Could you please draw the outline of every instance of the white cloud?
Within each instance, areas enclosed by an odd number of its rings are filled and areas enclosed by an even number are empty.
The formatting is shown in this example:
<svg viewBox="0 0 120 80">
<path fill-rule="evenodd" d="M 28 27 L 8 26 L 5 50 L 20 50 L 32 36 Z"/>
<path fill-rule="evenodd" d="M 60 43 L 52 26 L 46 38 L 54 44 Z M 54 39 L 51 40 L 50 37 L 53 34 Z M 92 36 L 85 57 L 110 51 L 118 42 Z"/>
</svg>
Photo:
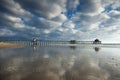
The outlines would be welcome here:
<svg viewBox="0 0 120 80">
<path fill-rule="evenodd" d="M 58 27 L 62 25 L 62 23 L 60 22 L 49 20 L 44 18 L 40 18 L 39 20 L 42 25 L 40 26 L 44 25 L 43 26 L 49 29 L 53 29 Z"/>
<path fill-rule="evenodd" d="M 45 34 L 49 34 L 50 32 L 50 30 L 47 30 L 47 29 L 43 31 Z"/>
<path fill-rule="evenodd" d="M 54 21 L 63 23 L 64 22 L 68 19 L 67 18 L 64 14 L 61 14 L 56 17 L 52 19 Z"/>
<path fill-rule="evenodd" d="M 21 23 L 15 23 L 14 22 L 13 27 L 17 29 L 18 27 L 18 29 L 21 28 L 25 28 L 25 25 Z"/>
<path fill-rule="evenodd" d="M 66 28 L 70 28 L 71 29 L 75 28 L 75 24 L 71 21 L 67 21 L 62 25 Z"/>
<path fill-rule="evenodd" d="M 12 16 L 6 15 L 5 16 L 9 21 L 14 22 L 21 22 L 22 20 L 20 18 Z"/>
</svg>

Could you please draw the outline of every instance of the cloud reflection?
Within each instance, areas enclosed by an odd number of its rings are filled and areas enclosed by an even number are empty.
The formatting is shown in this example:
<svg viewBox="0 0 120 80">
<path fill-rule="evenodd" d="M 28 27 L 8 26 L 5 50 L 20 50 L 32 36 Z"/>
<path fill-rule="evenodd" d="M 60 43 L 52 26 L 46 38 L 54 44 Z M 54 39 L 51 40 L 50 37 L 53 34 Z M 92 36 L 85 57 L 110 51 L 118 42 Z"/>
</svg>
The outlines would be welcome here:
<svg viewBox="0 0 120 80">
<path fill-rule="evenodd" d="M 99 67 L 99 65 L 93 61 L 88 59 L 89 60 L 83 60 L 81 61 L 83 62 L 79 61 L 78 60 L 79 64 L 75 65 L 70 69 L 66 71 L 65 76 L 66 80 L 108 80 L 109 76 L 110 76 L 108 72 L 105 70 Z"/>
<path fill-rule="evenodd" d="M 76 49 L 74 50 L 74 54 L 73 54 L 73 50 L 71 50 L 72 52 L 71 54 L 67 49 L 67 48 L 61 48 L 63 49 L 58 50 L 54 48 L 50 49 L 51 48 L 44 49 L 41 47 L 34 51 L 34 53 L 32 53 L 32 51 L 28 49 L 21 49 L 15 50 L 13 48 L 13 51 L 10 50 L 10 52 L 3 51 L 3 53 L 8 54 L 14 53 L 14 55 L 6 57 L 7 58 L 0 57 L 0 61 L 1 60 L 4 62 L 0 62 L 0 80 L 109 80 L 109 78 L 111 75 L 109 74 L 107 69 L 103 69 L 96 60 L 92 59 L 84 54 L 75 54 Z M 18 52 L 16 55 L 16 51 Z M 65 49 L 65 52 L 61 52 L 64 51 Z M 69 48 L 68 46 L 68 50 Z M 27 50 L 27 52 L 25 51 Z M 23 55 L 22 53 L 23 51 Z"/>
<path fill-rule="evenodd" d="M 10 75 L 5 77 L 7 78 L 3 79 L 5 80 L 8 79 L 9 80 L 10 78 L 18 80 L 22 78 L 22 80 L 61 80 L 61 77 L 64 80 L 108 80 L 109 74 L 104 70 L 100 68 L 97 64 L 92 61 L 85 60 L 81 60 L 84 62 L 78 61 L 77 62 L 79 62 L 79 65 L 74 64 L 76 63 L 76 62 L 73 62 L 74 65 L 70 68 L 68 67 L 70 66 L 63 65 L 67 67 L 66 69 L 63 67 L 61 67 L 61 63 L 58 63 L 58 61 L 54 64 L 51 63 L 55 61 L 53 59 L 49 60 L 51 59 L 47 60 L 50 62 L 46 63 L 46 60 L 41 60 L 43 61 L 42 64 L 39 65 L 39 63 L 31 63 L 30 65 L 26 64 L 28 65 L 23 64 L 22 66 L 18 65 L 18 63 L 14 63 L 14 65 L 8 65 L 7 64 L 6 69 L 9 69 L 6 72 Z M 18 67 L 22 67 L 22 71 L 20 68 Z M 72 62 L 68 62 L 68 64 L 70 63 Z"/>
</svg>

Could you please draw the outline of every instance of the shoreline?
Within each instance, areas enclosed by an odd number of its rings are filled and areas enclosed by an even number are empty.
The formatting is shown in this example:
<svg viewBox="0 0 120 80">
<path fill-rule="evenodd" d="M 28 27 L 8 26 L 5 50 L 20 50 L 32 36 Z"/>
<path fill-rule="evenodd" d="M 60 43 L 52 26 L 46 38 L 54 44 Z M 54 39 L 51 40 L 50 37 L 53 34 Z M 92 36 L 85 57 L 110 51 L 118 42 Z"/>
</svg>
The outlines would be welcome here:
<svg viewBox="0 0 120 80">
<path fill-rule="evenodd" d="M 23 46 L 20 44 L 15 44 L 4 42 L 0 42 L 0 48 L 15 48 Z"/>
</svg>

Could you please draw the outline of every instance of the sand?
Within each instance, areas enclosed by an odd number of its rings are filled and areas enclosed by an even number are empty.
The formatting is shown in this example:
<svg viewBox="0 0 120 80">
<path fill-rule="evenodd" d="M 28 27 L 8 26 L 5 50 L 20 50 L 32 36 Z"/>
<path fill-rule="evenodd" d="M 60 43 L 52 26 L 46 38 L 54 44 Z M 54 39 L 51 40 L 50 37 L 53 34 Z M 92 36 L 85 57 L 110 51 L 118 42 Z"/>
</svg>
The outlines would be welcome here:
<svg viewBox="0 0 120 80">
<path fill-rule="evenodd" d="M 15 48 L 23 46 L 20 44 L 15 44 L 3 42 L 0 42 L 0 48 Z"/>
</svg>

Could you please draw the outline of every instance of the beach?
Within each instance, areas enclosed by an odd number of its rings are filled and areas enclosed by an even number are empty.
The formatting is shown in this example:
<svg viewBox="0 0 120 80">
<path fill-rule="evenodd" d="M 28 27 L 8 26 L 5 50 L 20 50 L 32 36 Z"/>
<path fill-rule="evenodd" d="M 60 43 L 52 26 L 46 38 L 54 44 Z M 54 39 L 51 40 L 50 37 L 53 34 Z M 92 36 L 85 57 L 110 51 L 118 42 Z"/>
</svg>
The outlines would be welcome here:
<svg viewBox="0 0 120 80">
<path fill-rule="evenodd" d="M 8 48 L 21 47 L 23 45 L 20 44 L 15 44 L 4 42 L 0 42 L 0 48 Z"/>
</svg>

